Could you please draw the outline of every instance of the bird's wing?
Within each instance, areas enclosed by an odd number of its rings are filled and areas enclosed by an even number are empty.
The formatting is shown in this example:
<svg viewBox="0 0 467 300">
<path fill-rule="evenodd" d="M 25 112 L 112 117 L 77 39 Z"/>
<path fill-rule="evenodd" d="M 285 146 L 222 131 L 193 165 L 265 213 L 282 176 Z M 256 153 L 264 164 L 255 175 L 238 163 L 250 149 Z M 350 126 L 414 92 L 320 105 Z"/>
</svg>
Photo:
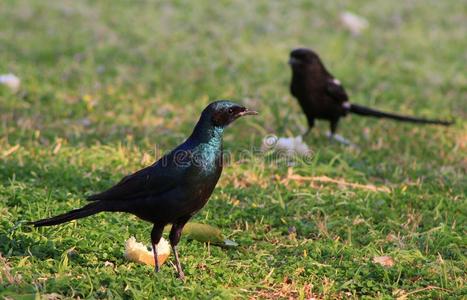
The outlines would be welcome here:
<svg viewBox="0 0 467 300">
<path fill-rule="evenodd" d="M 125 177 L 118 183 L 116 185 L 105 191 L 88 197 L 87 199 L 91 201 L 100 200 L 128 200 L 142 198 L 152 195 L 157 195 L 173 188 L 178 184 L 183 173 L 183 168 L 174 167 L 169 165 L 165 166 L 160 162 L 145 168 Z"/>
<path fill-rule="evenodd" d="M 340 81 L 334 78 L 329 78 L 326 83 L 326 91 L 329 96 L 339 103 L 343 103 L 349 101 L 348 96 L 340 82 Z"/>
</svg>

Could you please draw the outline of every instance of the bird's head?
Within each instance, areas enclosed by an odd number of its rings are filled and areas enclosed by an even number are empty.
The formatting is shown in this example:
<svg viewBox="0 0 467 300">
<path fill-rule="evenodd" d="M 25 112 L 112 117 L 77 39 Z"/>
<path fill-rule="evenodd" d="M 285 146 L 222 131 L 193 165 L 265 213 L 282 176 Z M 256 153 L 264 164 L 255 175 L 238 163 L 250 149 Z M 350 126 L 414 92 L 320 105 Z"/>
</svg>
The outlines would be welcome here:
<svg viewBox="0 0 467 300">
<path fill-rule="evenodd" d="M 305 48 L 296 48 L 290 52 L 290 56 L 288 62 L 292 69 L 296 70 L 305 69 L 315 66 L 321 66 L 321 62 L 319 57 L 313 50 Z"/>
<path fill-rule="evenodd" d="M 210 103 L 204 110 L 202 114 L 203 118 L 207 118 L 214 126 L 223 127 L 228 125 L 240 117 L 247 115 L 257 115 L 258 113 L 245 107 L 227 100 L 221 100 Z"/>
</svg>

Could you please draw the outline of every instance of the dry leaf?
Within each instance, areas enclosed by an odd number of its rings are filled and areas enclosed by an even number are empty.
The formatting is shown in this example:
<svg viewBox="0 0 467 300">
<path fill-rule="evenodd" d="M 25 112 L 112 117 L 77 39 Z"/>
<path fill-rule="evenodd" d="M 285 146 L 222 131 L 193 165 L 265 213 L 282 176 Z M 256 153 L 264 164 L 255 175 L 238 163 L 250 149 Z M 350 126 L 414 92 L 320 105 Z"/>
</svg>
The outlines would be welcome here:
<svg viewBox="0 0 467 300">
<path fill-rule="evenodd" d="M 340 186 L 344 186 L 372 191 L 389 193 L 390 189 L 384 186 L 378 187 L 374 185 L 368 184 L 364 184 L 352 183 L 348 182 L 343 179 L 335 179 L 325 176 L 316 176 L 310 177 L 298 175 L 293 173 L 293 169 L 289 168 L 288 172 L 287 177 L 282 180 L 282 183 L 285 184 L 290 180 L 301 182 L 305 182 L 307 181 L 311 183 L 315 182 L 330 183 L 338 184 Z"/>
<path fill-rule="evenodd" d="M 149 165 L 154 159 L 154 157 L 153 157 L 149 154 L 145 152 L 144 151 L 141 161 L 141 165 Z"/>
<path fill-rule="evenodd" d="M 45 300 L 59 300 L 64 299 L 64 296 L 57 293 L 51 293 L 49 294 L 42 294 L 40 298 L 40 299 Z"/>
<path fill-rule="evenodd" d="M 377 264 L 379 264 L 384 267 L 391 267 L 395 265 L 394 260 L 389 256 L 375 256 L 377 257 L 373 257 L 373 262 Z"/>
<path fill-rule="evenodd" d="M 57 137 L 56 144 L 53 150 L 53 154 L 56 155 L 60 150 L 62 146 L 62 141 L 64 141 L 60 138 L 58 138 Z"/>
<path fill-rule="evenodd" d="M 3 157 L 6 157 L 12 154 L 20 148 L 20 145 L 18 144 L 14 146 L 7 150 L 2 153 Z"/>
<path fill-rule="evenodd" d="M 11 269 L 12 269 L 6 258 L 2 256 L 2 253 L 0 253 L 0 284 L 4 284 L 3 283 L 5 279 L 7 284 L 17 285 L 20 284 L 22 279 L 20 275 L 16 275 L 11 273 Z"/>
<path fill-rule="evenodd" d="M 104 264 L 105 267 L 112 267 L 113 268 L 114 267 L 114 263 L 113 263 L 109 261 L 105 261 Z"/>
</svg>

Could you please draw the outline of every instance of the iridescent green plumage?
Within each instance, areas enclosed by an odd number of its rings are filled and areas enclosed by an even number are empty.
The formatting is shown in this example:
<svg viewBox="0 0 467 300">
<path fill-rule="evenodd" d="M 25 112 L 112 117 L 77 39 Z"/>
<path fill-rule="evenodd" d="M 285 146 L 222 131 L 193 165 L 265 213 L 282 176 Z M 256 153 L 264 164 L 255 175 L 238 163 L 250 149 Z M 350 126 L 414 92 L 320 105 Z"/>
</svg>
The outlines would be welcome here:
<svg viewBox="0 0 467 300">
<path fill-rule="evenodd" d="M 36 226 L 47 226 L 60 224 L 72 220 L 86 217 L 104 211 L 128 212 L 154 224 L 151 236 L 154 252 L 156 251 L 155 245 L 159 242 L 165 225 L 173 224 L 169 237 L 175 256 L 177 269 L 181 278 L 184 277 L 179 261 L 176 246 L 178 244 L 183 227 L 190 218 L 205 205 L 217 183 L 222 171 L 222 140 L 224 128 L 240 116 L 256 113 L 230 101 L 218 101 L 210 104 L 203 111 L 199 120 L 190 136 L 186 141 L 152 165 L 124 178 L 116 185 L 104 192 L 88 197 L 93 202 L 79 209 L 52 218 L 31 222 Z M 157 253 L 155 253 L 156 269 L 158 271 Z"/>
</svg>

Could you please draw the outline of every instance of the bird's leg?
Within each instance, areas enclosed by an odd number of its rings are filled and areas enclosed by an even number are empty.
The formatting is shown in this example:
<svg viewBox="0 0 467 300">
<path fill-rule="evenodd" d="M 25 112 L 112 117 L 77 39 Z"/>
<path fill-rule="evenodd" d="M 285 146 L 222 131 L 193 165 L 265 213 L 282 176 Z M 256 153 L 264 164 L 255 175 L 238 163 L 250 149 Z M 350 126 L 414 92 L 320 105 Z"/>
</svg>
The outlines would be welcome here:
<svg viewBox="0 0 467 300">
<path fill-rule="evenodd" d="M 173 245 L 172 247 L 175 257 L 176 262 L 176 266 L 179 278 L 183 281 L 185 280 L 185 276 L 180 263 L 179 258 L 178 252 L 176 246 Z"/>
<path fill-rule="evenodd" d="M 308 129 L 304 132 L 306 133 L 302 134 L 302 139 L 305 139 L 311 131 L 314 126 L 314 119 L 308 119 Z"/>
<path fill-rule="evenodd" d="M 348 145 L 349 146 L 354 145 L 351 142 L 342 136 L 338 134 L 332 134 L 331 132 L 327 132 L 327 137 L 331 140 L 333 140 L 340 143 L 344 145 Z"/>
<path fill-rule="evenodd" d="M 312 127 L 308 127 L 308 129 L 304 132 L 306 133 L 302 134 L 302 139 L 305 139 L 311 131 L 312 129 Z"/>
<path fill-rule="evenodd" d="M 331 120 L 330 125 L 330 129 L 331 131 L 327 133 L 328 138 L 329 138 L 338 142 L 345 145 L 351 146 L 355 146 L 354 144 L 342 136 L 338 134 L 336 134 L 338 122 L 338 119 L 334 119 L 336 120 Z"/>
<path fill-rule="evenodd" d="M 336 135 L 336 133 L 339 119 L 338 121 L 338 119 L 334 119 L 330 121 L 330 133 L 331 137 Z"/>
<path fill-rule="evenodd" d="M 160 267 L 158 259 L 157 249 L 156 246 L 158 245 L 153 242 L 152 245 L 153 249 L 153 253 L 155 262 L 155 271 L 157 274 L 160 270 Z"/>
<path fill-rule="evenodd" d="M 169 237 L 169 238 L 175 258 L 176 267 L 178 274 L 179 278 L 184 281 L 185 280 L 185 276 L 181 266 L 177 249 L 177 244 L 179 243 L 182 231 L 184 226 L 191 216 L 190 217 L 186 217 L 177 221 L 177 223 L 174 223 L 170 232 Z"/>
<path fill-rule="evenodd" d="M 155 272 L 159 272 L 160 268 L 159 262 L 158 260 L 157 251 L 156 247 L 160 240 L 162 236 L 163 229 L 164 227 L 154 225 L 154 226 L 151 232 L 151 239 L 154 257 L 155 263 Z"/>
</svg>

